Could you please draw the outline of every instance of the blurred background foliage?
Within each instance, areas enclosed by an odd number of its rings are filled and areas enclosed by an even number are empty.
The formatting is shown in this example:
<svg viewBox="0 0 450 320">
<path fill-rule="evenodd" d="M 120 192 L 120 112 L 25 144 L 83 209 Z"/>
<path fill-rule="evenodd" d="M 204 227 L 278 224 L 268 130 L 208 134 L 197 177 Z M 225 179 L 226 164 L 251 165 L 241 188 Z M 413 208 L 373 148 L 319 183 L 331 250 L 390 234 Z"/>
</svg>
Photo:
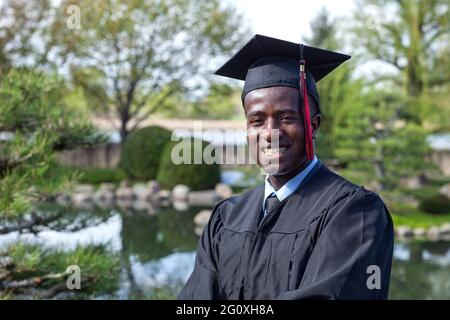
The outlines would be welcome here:
<svg viewBox="0 0 450 320">
<path fill-rule="evenodd" d="M 80 178 L 90 182 L 116 182 L 126 176 L 118 169 L 90 169 L 66 168 L 56 163 L 56 153 L 78 147 L 90 147 L 108 141 L 107 136 L 91 125 L 89 119 L 92 115 L 118 119 L 118 129 L 122 140 L 152 114 L 168 109 L 171 100 L 182 96 L 183 101 L 172 102 L 174 114 L 188 98 L 191 110 L 206 109 L 203 102 L 192 97 L 196 91 L 204 91 L 205 84 L 191 83 L 192 77 L 202 79 L 212 70 L 204 62 L 227 55 L 243 41 L 246 28 L 234 7 L 215 1 L 168 0 L 160 1 L 137 0 L 125 1 L 110 0 L 90 1 L 35 1 L 7 0 L 0 2 L 0 234 L 21 233 L 37 233 L 60 223 L 67 225 L 79 218 L 65 214 L 49 215 L 38 210 L 36 204 L 50 200 L 59 193 L 70 190 L 71 185 Z M 46 249 L 26 244 L 17 244 L 4 249 L 0 271 L 0 289 L 3 298 L 22 294 L 47 298 L 57 295 L 68 274 L 64 273 L 66 264 L 80 264 L 87 274 L 83 281 L 83 294 L 93 294 L 100 285 L 104 293 L 113 290 L 118 274 L 118 262 L 108 248 L 82 247 L 63 252 Z M 82 14 L 82 30 L 67 28 L 68 7 L 75 4 Z M 219 101 L 218 95 L 228 96 L 233 89 L 218 86 L 207 99 Z M 56 281 L 45 282 L 52 277 L 48 272 L 57 273 Z M 223 109 L 228 108 L 229 103 L 223 103 Z M 33 282 L 39 276 L 42 282 Z"/>
<path fill-rule="evenodd" d="M 61 230 L 83 218 L 82 214 L 38 210 L 38 205 L 71 188 L 76 181 L 95 185 L 105 182 L 120 183 L 123 179 L 142 180 L 158 178 L 167 189 L 182 182 L 196 189 L 212 188 L 220 179 L 220 166 L 214 165 L 175 166 L 170 160 L 171 144 L 155 141 L 154 127 L 139 129 L 145 121 L 152 118 L 226 120 L 245 121 L 240 98 L 242 84 L 213 76 L 213 71 L 249 39 L 253 32 L 247 20 L 231 1 L 155 0 L 40 1 L 0 0 L 0 234 L 21 233 L 38 233 L 46 227 Z M 309 45 L 350 53 L 354 57 L 318 84 L 323 118 L 316 145 L 318 156 L 325 161 L 336 162 L 339 172 L 353 181 L 379 191 L 389 204 L 395 224 L 426 227 L 450 221 L 449 198 L 439 193 L 440 188 L 449 182 L 430 159 L 431 150 L 427 138 L 432 134 L 448 134 L 450 129 L 450 4 L 447 0 L 356 0 L 355 9 L 344 24 L 324 8 L 311 21 L 311 36 L 300 40 Z M 119 263 L 115 254 L 105 247 L 80 247 L 63 253 L 25 244 L 7 247 L 0 256 L 9 258 L 0 268 L 0 297 L 9 297 L 26 292 L 37 297 L 50 297 L 57 294 L 60 283 L 51 281 L 36 289 L 33 283 L 19 287 L 16 282 L 57 272 L 65 280 L 64 264 L 73 261 L 81 263 L 89 272 L 85 295 L 95 294 L 100 286 L 104 292 L 116 290 L 117 280 L 110 277 Z M 120 167 L 114 168 L 77 168 L 63 166 L 57 162 L 57 154 L 65 150 L 94 147 L 108 142 L 110 137 L 92 124 L 94 118 L 106 119 L 117 132 L 124 145 Z M 81 11 L 81 29 L 67 28 L 69 5 L 74 5 Z M 402 178 L 420 177 L 425 183 L 416 189 L 404 187 Z M 246 175 L 258 176 L 258 170 L 253 167 L 236 168 Z M 383 66 L 369 73 L 361 71 L 368 62 Z M 193 243 L 192 234 L 167 241 Z M 158 220 L 162 227 L 174 224 L 169 215 Z M 135 249 L 142 258 L 145 253 L 137 242 Z M 170 137 L 166 131 L 160 138 L 165 141 Z M 167 296 L 162 288 L 155 296 Z M 96 224 L 87 218 L 84 225 Z M 135 223 L 124 219 L 124 225 Z"/>
</svg>

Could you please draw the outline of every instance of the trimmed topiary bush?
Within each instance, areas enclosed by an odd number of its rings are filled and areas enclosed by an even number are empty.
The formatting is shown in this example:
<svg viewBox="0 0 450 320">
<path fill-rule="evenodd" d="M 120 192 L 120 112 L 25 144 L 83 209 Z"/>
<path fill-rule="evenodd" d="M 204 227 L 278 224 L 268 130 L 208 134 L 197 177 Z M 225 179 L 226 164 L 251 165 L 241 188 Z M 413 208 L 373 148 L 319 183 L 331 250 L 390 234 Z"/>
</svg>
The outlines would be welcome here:
<svg viewBox="0 0 450 320">
<path fill-rule="evenodd" d="M 101 183 L 119 183 L 123 180 L 127 178 L 126 174 L 122 169 L 118 168 L 107 168 L 87 167 L 77 168 L 79 167 L 65 166 L 55 167 L 54 171 L 55 170 L 63 170 L 68 175 L 77 174 L 77 182 L 83 184 L 90 184 L 97 185 Z"/>
<path fill-rule="evenodd" d="M 220 182 L 220 166 L 216 163 L 210 164 L 206 164 L 203 158 L 199 153 L 197 155 L 199 159 L 202 159 L 201 164 L 194 164 L 195 155 L 194 140 L 184 139 L 180 142 L 171 142 L 166 145 L 163 152 L 160 165 L 157 176 L 157 180 L 164 188 L 171 189 L 178 184 L 184 184 L 190 187 L 191 190 L 201 190 L 214 188 L 217 183 Z M 173 148 L 176 148 L 174 154 L 190 160 L 191 165 L 184 162 L 180 164 L 176 164 L 172 161 L 171 156 Z M 201 152 L 203 153 L 208 143 L 197 140 L 197 141 L 201 146 Z"/>
<path fill-rule="evenodd" d="M 426 198 L 421 201 L 419 205 L 419 209 L 426 212 L 436 214 L 441 214 L 450 213 L 450 198 L 449 200 L 446 196 L 439 194 L 434 196 Z"/>
<path fill-rule="evenodd" d="M 150 180 L 156 178 L 162 152 L 166 143 L 170 141 L 171 137 L 171 132 L 161 127 L 155 126 L 148 126 L 131 133 L 123 143 L 122 148 L 120 166 L 127 174 L 130 178 Z"/>
<path fill-rule="evenodd" d="M 81 168 L 76 170 L 82 174 L 79 180 L 80 183 L 87 184 L 98 184 L 107 182 L 110 183 L 119 183 L 127 177 L 126 173 L 122 169 L 118 168 Z"/>
</svg>

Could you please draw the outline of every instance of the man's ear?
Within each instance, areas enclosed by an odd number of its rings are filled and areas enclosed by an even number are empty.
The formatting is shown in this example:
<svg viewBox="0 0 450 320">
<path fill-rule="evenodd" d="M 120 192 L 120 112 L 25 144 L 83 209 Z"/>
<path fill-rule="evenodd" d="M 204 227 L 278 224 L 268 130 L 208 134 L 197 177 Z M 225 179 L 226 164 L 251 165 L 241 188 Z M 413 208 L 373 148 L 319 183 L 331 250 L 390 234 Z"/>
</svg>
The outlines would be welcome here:
<svg viewBox="0 0 450 320">
<path fill-rule="evenodd" d="M 317 114 L 313 116 L 311 120 L 312 134 L 313 139 L 317 138 L 315 137 L 317 136 L 321 121 L 321 115 L 319 114 Z"/>
</svg>

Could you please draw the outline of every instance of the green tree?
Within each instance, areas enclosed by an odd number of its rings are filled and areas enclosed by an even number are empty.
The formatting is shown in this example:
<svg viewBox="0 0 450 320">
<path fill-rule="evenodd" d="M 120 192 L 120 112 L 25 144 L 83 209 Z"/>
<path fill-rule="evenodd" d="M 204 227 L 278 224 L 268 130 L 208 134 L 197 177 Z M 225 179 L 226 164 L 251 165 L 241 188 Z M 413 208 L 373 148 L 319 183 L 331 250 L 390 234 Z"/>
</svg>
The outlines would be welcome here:
<svg viewBox="0 0 450 320">
<path fill-rule="evenodd" d="M 100 116 L 107 117 L 120 132 L 123 138 L 153 113 L 161 111 L 180 96 L 183 103 L 189 100 L 194 114 L 203 107 L 203 103 L 191 98 L 185 100 L 184 94 L 195 91 L 199 85 L 205 87 L 212 68 L 244 40 L 249 30 L 241 15 L 234 6 L 219 1 L 165 0 L 161 1 L 149 0 L 110 0 L 88 1 L 66 0 L 60 2 L 48 1 L 6 0 L 0 4 L 0 72 L 5 72 L 12 66 L 24 66 L 56 70 L 66 77 L 70 75 L 76 86 L 73 96 L 78 96 L 81 87 L 86 103 L 81 104 L 79 99 L 74 101 L 83 109 L 96 110 Z M 68 21 L 71 17 L 68 9 L 73 4 L 80 8 L 80 29 L 69 29 Z"/>
<path fill-rule="evenodd" d="M 192 108 L 194 117 L 198 118 L 217 119 L 230 119 L 243 117 L 243 109 L 241 99 L 241 88 L 232 87 L 226 84 L 214 83 L 209 88 L 208 94 L 200 99 L 194 102 Z"/>
<path fill-rule="evenodd" d="M 34 1 L 18 0 L 6 0 L 0 2 L 0 74 L 5 73 L 11 66 L 20 64 L 21 65 L 26 64 L 35 66 L 48 63 L 48 55 L 51 49 L 49 45 L 40 46 L 37 38 L 42 39 L 46 38 L 45 31 L 46 24 L 48 23 L 48 17 L 52 11 L 51 1 L 47 0 Z"/>
<path fill-rule="evenodd" d="M 60 8 L 62 12 L 70 4 L 76 4 L 80 7 L 82 18 L 80 30 L 70 30 L 65 27 L 66 20 L 64 14 L 59 14 L 52 26 L 52 40 L 58 44 L 58 54 L 71 68 L 71 72 L 75 83 L 82 87 L 89 102 L 105 115 L 113 119 L 119 119 L 121 136 L 124 138 L 152 114 L 162 109 L 165 100 L 175 93 L 189 86 L 208 71 L 212 64 L 203 62 L 216 59 L 229 52 L 242 41 L 245 29 L 241 15 L 232 6 L 223 4 L 219 1 L 166 0 L 162 1 L 140 0 L 123 1 L 117 0 L 101 0 L 99 1 L 64 1 Z"/>
<path fill-rule="evenodd" d="M 92 145 L 104 140 L 104 136 L 96 132 L 92 126 L 88 125 L 79 112 L 64 103 L 65 88 L 58 79 L 34 71 L 10 69 L 6 75 L 0 79 L 0 235 L 16 232 L 25 233 L 37 233 L 45 228 L 55 228 L 65 217 L 62 213 L 52 214 L 41 213 L 37 208 L 39 202 L 51 199 L 59 192 L 69 189 L 76 176 L 66 173 L 56 162 L 56 152 L 73 148 L 82 145 Z M 0 254 L 0 292 L 25 293 L 47 298 L 67 289 L 65 279 L 71 274 L 65 271 L 68 265 L 75 264 L 83 266 L 86 277 L 82 281 L 89 293 L 104 284 L 111 289 L 113 283 L 107 279 L 112 275 L 104 270 L 115 270 L 115 258 L 107 253 L 104 247 L 100 248 L 91 247 L 65 252 L 50 252 L 45 249 L 18 243 L 11 246 Z M 34 291 L 38 287 L 43 291 Z"/>
<path fill-rule="evenodd" d="M 2 135 L 0 142 L 0 188 L 2 197 L 0 199 L 0 212 L 4 215 L 14 215 L 27 211 L 32 199 L 41 199 L 67 185 L 68 177 L 55 166 L 55 152 L 74 148 L 78 146 L 90 146 L 99 142 L 105 138 L 91 126 L 81 120 L 79 112 L 64 104 L 63 98 L 65 89 L 61 85 L 56 78 L 49 77 L 37 72 L 11 69 L 0 82 L 0 131 Z"/>
<path fill-rule="evenodd" d="M 357 25 L 355 29 L 356 41 L 361 44 L 362 53 L 367 58 L 372 58 L 386 63 L 394 68 L 394 72 L 381 72 L 375 77 L 374 81 L 379 83 L 383 80 L 388 80 L 395 86 L 399 86 L 407 93 L 408 105 L 402 112 L 412 120 L 423 125 L 428 131 L 448 131 L 450 127 L 449 97 L 450 65 L 448 44 L 450 40 L 450 3 L 445 0 L 359 0 L 355 14 Z"/>
<path fill-rule="evenodd" d="M 359 0 L 355 14 L 357 24 L 353 35 L 361 45 L 354 51 L 363 50 L 362 57 L 387 62 L 397 70 L 396 74 L 382 73 L 378 74 L 370 81 L 363 79 L 350 81 L 351 103 L 345 103 L 333 114 L 335 118 L 332 125 L 334 131 L 335 153 L 347 169 L 345 174 L 361 184 L 375 179 L 381 188 L 392 188 L 398 185 L 400 177 L 422 175 L 428 169 L 432 170 L 433 166 L 426 160 L 430 150 L 426 142 L 426 138 L 430 131 L 445 127 L 446 117 L 441 111 L 444 105 L 436 97 L 449 86 L 445 71 L 442 76 L 429 76 L 437 59 L 445 60 L 442 54 L 448 28 L 448 2 L 440 1 L 413 1 Z M 321 36 L 326 33 L 327 28 L 322 28 Z M 389 84 L 383 80 L 391 80 Z M 332 92 L 332 87 L 326 90 Z"/>
<path fill-rule="evenodd" d="M 172 118 L 216 119 L 220 120 L 231 119 L 241 119 L 244 117 L 241 99 L 241 88 L 222 83 L 212 83 L 204 94 L 199 97 L 191 99 L 181 92 L 174 95 L 165 101 L 165 104 L 157 114 L 163 117 Z"/>
<path fill-rule="evenodd" d="M 423 174 L 426 167 L 432 169 L 432 167 L 426 160 L 426 156 L 430 151 L 426 141 L 426 131 L 419 125 L 401 117 L 401 110 L 405 108 L 406 100 L 402 97 L 390 92 L 373 89 L 367 93 L 360 93 L 359 97 L 354 104 L 346 106 L 343 111 L 346 115 L 340 126 L 336 128 L 336 139 L 337 143 L 336 154 L 341 161 L 346 165 L 345 175 L 359 183 L 365 183 L 375 180 L 379 183 L 380 189 L 387 188 L 392 188 L 398 185 L 399 179 L 403 177 Z"/>
<path fill-rule="evenodd" d="M 363 49 L 364 47 L 368 56 L 388 63 L 400 72 L 402 77 L 394 76 L 404 85 L 409 96 L 418 97 L 426 90 L 427 86 L 448 81 L 450 79 L 441 79 L 434 77 L 433 83 L 429 83 L 431 67 L 439 52 L 436 47 L 448 47 L 450 27 L 450 3 L 445 0 L 359 0 L 355 16 L 359 24 L 355 32 Z"/>
<path fill-rule="evenodd" d="M 336 128 L 343 125 L 344 113 L 345 106 L 354 104 L 359 95 L 358 94 L 361 87 L 351 80 L 351 75 L 353 71 L 353 62 L 346 62 L 318 83 L 317 86 L 320 98 L 320 106 L 323 118 L 315 145 L 317 154 L 322 158 L 333 158 L 337 155 L 335 153 L 336 141 Z M 312 36 L 309 38 L 305 38 L 305 43 L 309 45 L 330 50 L 343 50 L 339 44 L 341 42 L 336 33 L 336 20 L 331 18 L 330 13 L 323 7 L 311 23 Z"/>
</svg>

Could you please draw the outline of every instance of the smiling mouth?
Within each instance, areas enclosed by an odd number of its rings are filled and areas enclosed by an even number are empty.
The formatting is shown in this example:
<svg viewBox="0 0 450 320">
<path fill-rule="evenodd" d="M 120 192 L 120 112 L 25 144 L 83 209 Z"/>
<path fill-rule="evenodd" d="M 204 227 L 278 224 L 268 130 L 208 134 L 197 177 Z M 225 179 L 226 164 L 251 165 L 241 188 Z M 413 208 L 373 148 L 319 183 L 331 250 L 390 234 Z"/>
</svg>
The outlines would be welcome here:
<svg viewBox="0 0 450 320">
<path fill-rule="evenodd" d="M 262 149 L 262 152 L 268 157 L 278 156 L 284 154 L 288 148 L 289 147 L 280 147 L 278 148 L 266 148 Z"/>
</svg>

